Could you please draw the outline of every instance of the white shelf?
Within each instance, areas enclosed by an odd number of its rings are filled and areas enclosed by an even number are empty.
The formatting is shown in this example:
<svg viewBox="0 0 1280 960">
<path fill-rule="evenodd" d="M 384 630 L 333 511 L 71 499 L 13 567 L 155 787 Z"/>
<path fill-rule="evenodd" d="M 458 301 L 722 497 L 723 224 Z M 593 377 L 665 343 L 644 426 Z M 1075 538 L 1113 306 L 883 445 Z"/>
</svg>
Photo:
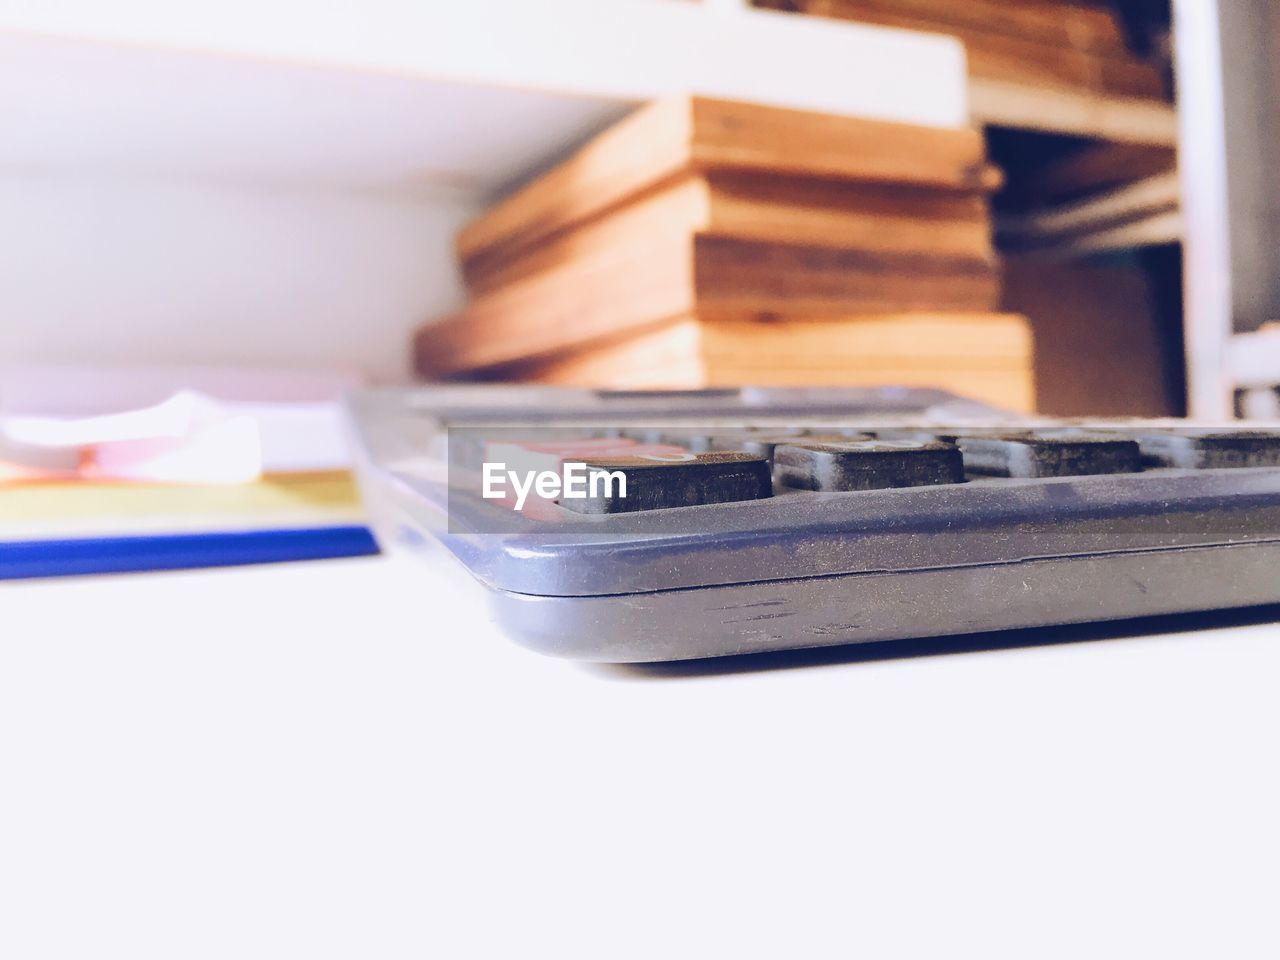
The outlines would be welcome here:
<svg viewBox="0 0 1280 960">
<path fill-rule="evenodd" d="M 487 195 L 545 165 L 641 100 L 683 92 L 936 126 L 963 126 L 968 118 L 963 48 L 951 38 L 762 11 L 662 0 L 355 0 L 323 4 L 300 0 L 225 0 L 215 3 L 26 0 L 0 4 L 0 110 L 12 135 L 0 145 L 0 167 L 25 171 L 79 170 L 144 177 L 195 176 L 224 180 L 385 189 L 451 188 Z"/>
<path fill-rule="evenodd" d="M 1235 386 L 1250 388 L 1268 388 L 1280 386 L 1280 327 L 1274 324 L 1254 332 L 1234 335 L 1228 342 L 1227 353 L 1230 377 Z"/>
</svg>

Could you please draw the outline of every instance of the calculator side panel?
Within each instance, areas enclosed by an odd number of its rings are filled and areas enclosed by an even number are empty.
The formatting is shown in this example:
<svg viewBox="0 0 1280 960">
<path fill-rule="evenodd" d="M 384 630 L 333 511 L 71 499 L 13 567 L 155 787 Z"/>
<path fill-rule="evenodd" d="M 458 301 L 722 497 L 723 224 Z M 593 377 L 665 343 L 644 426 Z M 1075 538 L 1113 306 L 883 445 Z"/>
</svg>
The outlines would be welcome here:
<svg viewBox="0 0 1280 960">
<path fill-rule="evenodd" d="M 608 662 L 653 662 L 1046 626 L 1280 603 L 1280 543 L 1257 543 L 1054 559 L 890 573 L 845 575 L 597 597 L 550 597 L 490 591 L 497 619 L 516 640 L 541 653 L 573 659 Z"/>
</svg>

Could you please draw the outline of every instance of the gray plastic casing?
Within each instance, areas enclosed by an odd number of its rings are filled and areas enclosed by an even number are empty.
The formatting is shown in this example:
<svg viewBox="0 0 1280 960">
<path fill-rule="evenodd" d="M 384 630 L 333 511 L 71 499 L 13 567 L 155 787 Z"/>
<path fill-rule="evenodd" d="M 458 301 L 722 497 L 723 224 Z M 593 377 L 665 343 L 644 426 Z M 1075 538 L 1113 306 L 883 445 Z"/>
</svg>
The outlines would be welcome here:
<svg viewBox="0 0 1280 960">
<path fill-rule="evenodd" d="M 1159 469 L 1133 474 L 1026 480 L 976 480 L 964 484 L 844 493 L 804 493 L 761 500 L 607 516 L 564 515 L 555 525 L 530 520 L 514 533 L 482 533 L 491 504 L 451 495 L 440 472 L 438 436 L 447 424 L 543 422 L 557 417 L 584 422 L 727 418 L 749 423 L 780 416 L 877 418 L 878 413 L 919 412 L 939 421 L 982 414 L 985 408 L 933 391 L 746 391 L 654 396 L 520 387 L 446 387 L 356 395 L 349 402 L 360 480 L 380 541 L 414 544 L 436 539 L 488 587 L 497 617 L 514 639 L 546 653 L 579 659 L 625 662 L 679 659 L 1124 618 L 1280 602 L 1280 467 L 1207 471 Z"/>
</svg>

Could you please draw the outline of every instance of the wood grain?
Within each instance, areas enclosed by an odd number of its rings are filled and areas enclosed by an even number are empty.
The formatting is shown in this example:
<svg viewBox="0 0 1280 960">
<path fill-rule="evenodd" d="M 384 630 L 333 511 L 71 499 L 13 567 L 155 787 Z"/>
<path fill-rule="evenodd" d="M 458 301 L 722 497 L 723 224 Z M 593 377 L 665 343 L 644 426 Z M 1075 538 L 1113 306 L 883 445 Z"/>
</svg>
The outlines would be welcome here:
<svg viewBox="0 0 1280 960">
<path fill-rule="evenodd" d="M 935 190 L 915 187 L 879 186 L 848 182 L 715 171 L 708 176 L 708 218 L 702 232 L 732 237 L 865 250 L 879 252 L 953 256 L 988 261 L 993 257 L 989 204 L 984 193 Z"/>
<path fill-rule="evenodd" d="M 463 276 L 469 291 L 475 296 L 609 245 L 645 242 L 644 236 L 670 236 L 673 230 L 750 240 L 863 250 L 871 252 L 932 255 L 991 263 L 993 256 L 989 204 L 985 195 L 914 187 L 883 186 L 755 173 L 715 171 L 709 174 L 690 173 L 643 194 L 629 204 L 514 255 L 504 250 L 487 252 L 462 262 Z"/>
<path fill-rule="evenodd" d="M 750 385 L 777 386 L 867 386 L 892 385 L 940 387 L 1010 409 L 1031 410 L 1035 401 L 1031 333 L 1025 317 L 999 314 L 908 314 L 836 317 L 820 321 L 790 320 L 765 324 L 749 321 L 708 321 L 689 316 L 539 360 L 488 371 L 489 376 L 579 386 L 642 388 L 689 388 Z"/>
<path fill-rule="evenodd" d="M 485 272 L 469 265 L 511 259 L 690 172 L 721 170 L 821 178 L 877 184 L 902 184 L 965 191 L 994 190 L 999 178 L 986 163 L 982 135 L 973 129 L 937 129 L 699 98 L 685 97 L 646 106 L 596 138 L 554 169 L 500 202 L 463 228 L 455 244 L 466 274 Z"/>
<path fill-rule="evenodd" d="M 481 371 L 480 378 L 501 381 L 527 381 L 572 386 L 606 387 L 616 389 L 694 389 L 708 386 L 708 372 L 702 353 L 702 325 L 692 316 L 677 318 L 639 330 L 599 340 L 581 348 Z"/>
<path fill-rule="evenodd" d="M 1077 4 L 1028 0 L 851 0 L 847 5 L 850 9 L 910 16 L 925 22 L 947 24 L 991 34 L 1019 38 L 1023 40 L 1117 56 L 1128 55 L 1124 32 L 1114 13 L 1104 9 Z M 796 0 L 793 6 L 805 10 L 805 0 Z"/>
<path fill-rule="evenodd" d="M 549 235 L 597 214 L 688 167 L 692 118 L 688 99 L 678 98 L 648 104 L 601 133 L 567 159 L 463 226 L 454 244 L 461 263 L 481 255 L 500 256 L 531 247 Z"/>
<path fill-rule="evenodd" d="M 1072 135 L 1125 143 L 1172 147 L 1178 142 L 1178 116 L 1173 106 L 1161 100 L 1124 96 L 1089 90 L 1030 84 L 985 78 L 972 78 L 970 84 L 970 108 L 973 121 L 985 125 Z"/>
<path fill-rule="evenodd" d="M 973 129 L 942 129 L 695 97 L 690 102 L 693 132 L 692 161 L 700 169 L 731 169 L 823 177 L 881 184 L 905 184 L 962 190 L 983 189 L 988 175 L 982 133 Z"/>
<path fill-rule="evenodd" d="M 595 339 L 685 314 L 759 317 L 904 311 L 918 309 L 991 310 L 1000 296 L 996 265 L 965 258 L 873 253 L 790 244 L 771 243 L 676 232 L 642 234 L 635 242 L 599 247 L 582 256 L 572 257 L 476 297 L 463 311 L 420 329 L 414 345 L 418 372 L 432 377 L 570 349 Z"/>
<path fill-rule="evenodd" d="M 1087 146 L 1046 166 L 1035 175 L 1025 190 L 1045 202 L 1069 201 L 1104 189 L 1174 171 L 1176 167 L 1176 149 L 1170 146 L 1123 143 L 1100 143 Z"/>
<path fill-rule="evenodd" d="M 1038 408 L 1044 413 L 1063 416 L 1170 416 L 1179 414 L 1173 382 L 1181 376 L 1181 359 L 1160 324 L 1146 274 L 1137 266 L 1046 262 L 1042 260 L 1014 257 L 1006 263 L 1004 308 L 1026 312 L 1034 329 Z"/>
<path fill-rule="evenodd" d="M 695 238 L 696 302 L 704 315 L 818 315 L 855 312 L 872 313 L 930 310 L 993 311 L 999 299 L 999 273 L 995 263 L 956 257 L 881 253 L 806 245 L 766 243 L 700 234 Z"/>
<path fill-rule="evenodd" d="M 580 259 L 599 256 L 605 250 L 631 250 L 641 255 L 654 244 L 678 242 L 688 247 L 693 234 L 711 226 L 711 196 L 705 179 L 695 175 L 686 175 L 642 193 L 629 202 L 572 230 L 562 231 L 528 248 L 514 251 L 506 248 L 487 251 L 462 261 L 461 270 L 469 292 L 478 296 Z"/>
<path fill-rule="evenodd" d="M 1073 22 L 1079 30 L 1081 8 L 1057 3 L 1060 29 L 1052 39 L 1040 33 L 1013 30 L 1009 15 L 1027 21 L 1027 10 L 1044 22 L 1052 22 L 1053 7 L 1029 3 L 1018 8 L 1011 5 L 974 4 L 971 0 L 941 4 L 869 2 L 865 0 L 797 0 L 796 7 L 805 13 L 905 29 L 945 33 L 961 40 L 966 46 L 972 78 L 1010 81 L 1033 86 L 1060 86 L 1122 96 L 1163 98 L 1163 80 L 1156 69 L 1129 53 L 1121 44 L 1089 45 L 1082 30 L 1078 32 L 1080 43 L 1072 36 Z M 980 9 L 993 7 L 1007 16 L 981 19 Z M 1100 10 L 1085 13 L 1098 27 Z"/>
<path fill-rule="evenodd" d="M 1027 242 L 1050 241 L 1178 210 L 1180 203 L 1181 187 L 1178 175 L 1172 171 L 1133 182 L 1105 192 L 1056 207 L 1037 210 L 1000 219 L 1001 233 L 1013 240 Z"/>
<path fill-rule="evenodd" d="M 692 243 L 684 232 L 663 236 L 650 236 L 645 244 L 611 247 L 563 262 L 477 297 L 462 311 L 421 328 L 414 340 L 415 366 L 420 375 L 432 377 L 510 362 L 579 346 L 597 338 L 691 312 L 696 308 Z"/>
<path fill-rule="evenodd" d="M 683 97 L 640 111 L 468 226 L 457 240 L 464 276 L 473 297 L 466 309 L 421 329 L 414 342 L 417 370 L 426 376 L 493 375 L 544 370 L 547 376 L 593 378 L 617 385 L 689 385 L 709 379 L 747 375 L 768 383 L 771 364 L 783 375 L 837 382 L 851 370 L 887 378 L 890 367 L 922 376 L 961 366 L 993 377 L 1019 375 L 1007 349 L 979 336 L 999 297 L 999 277 L 990 232 L 989 195 L 1001 178 L 986 162 L 983 138 L 974 130 L 939 130 Z M 968 324 L 903 321 L 886 326 L 855 324 L 855 317 L 913 314 L 967 314 Z"/>
</svg>

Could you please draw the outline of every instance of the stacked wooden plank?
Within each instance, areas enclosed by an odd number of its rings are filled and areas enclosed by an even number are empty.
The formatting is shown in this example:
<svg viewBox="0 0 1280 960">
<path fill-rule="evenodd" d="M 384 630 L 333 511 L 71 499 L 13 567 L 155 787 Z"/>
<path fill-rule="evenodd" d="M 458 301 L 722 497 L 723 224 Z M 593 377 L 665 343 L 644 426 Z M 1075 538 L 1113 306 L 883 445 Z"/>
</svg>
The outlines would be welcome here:
<svg viewBox="0 0 1280 960">
<path fill-rule="evenodd" d="M 1177 161 L 1175 147 L 1101 141 L 1086 144 L 1062 154 L 1043 165 L 1031 174 L 1022 178 L 1015 198 L 1024 205 L 1033 202 L 1046 206 L 1071 202 L 1175 170 Z"/>
<path fill-rule="evenodd" d="M 682 98 L 645 107 L 467 226 L 458 236 L 457 248 L 471 302 L 463 311 L 420 329 L 414 348 L 418 369 L 423 375 L 529 379 L 600 386 L 689 387 L 744 383 L 791 384 L 925 383 L 944 386 L 1024 409 L 1032 400 L 1030 338 L 1023 318 L 994 313 L 999 299 L 998 265 L 992 248 L 988 195 L 999 183 L 978 132 L 915 127 L 695 98 Z"/>
<path fill-rule="evenodd" d="M 1181 190 L 1173 149 L 1103 143 L 1072 152 L 1024 179 L 1019 192 L 1005 199 L 1017 207 L 999 218 L 999 233 L 1007 250 L 1057 252 L 1070 255 L 1175 243 L 1182 238 Z"/>
<path fill-rule="evenodd" d="M 891 27 L 950 34 L 966 45 L 972 79 L 1023 86 L 1076 91 L 1109 96 L 1158 99 L 1165 95 L 1162 72 L 1129 51 L 1123 25 L 1113 10 L 1100 5 L 1064 0 L 755 0 L 758 5 Z"/>
</svg>

